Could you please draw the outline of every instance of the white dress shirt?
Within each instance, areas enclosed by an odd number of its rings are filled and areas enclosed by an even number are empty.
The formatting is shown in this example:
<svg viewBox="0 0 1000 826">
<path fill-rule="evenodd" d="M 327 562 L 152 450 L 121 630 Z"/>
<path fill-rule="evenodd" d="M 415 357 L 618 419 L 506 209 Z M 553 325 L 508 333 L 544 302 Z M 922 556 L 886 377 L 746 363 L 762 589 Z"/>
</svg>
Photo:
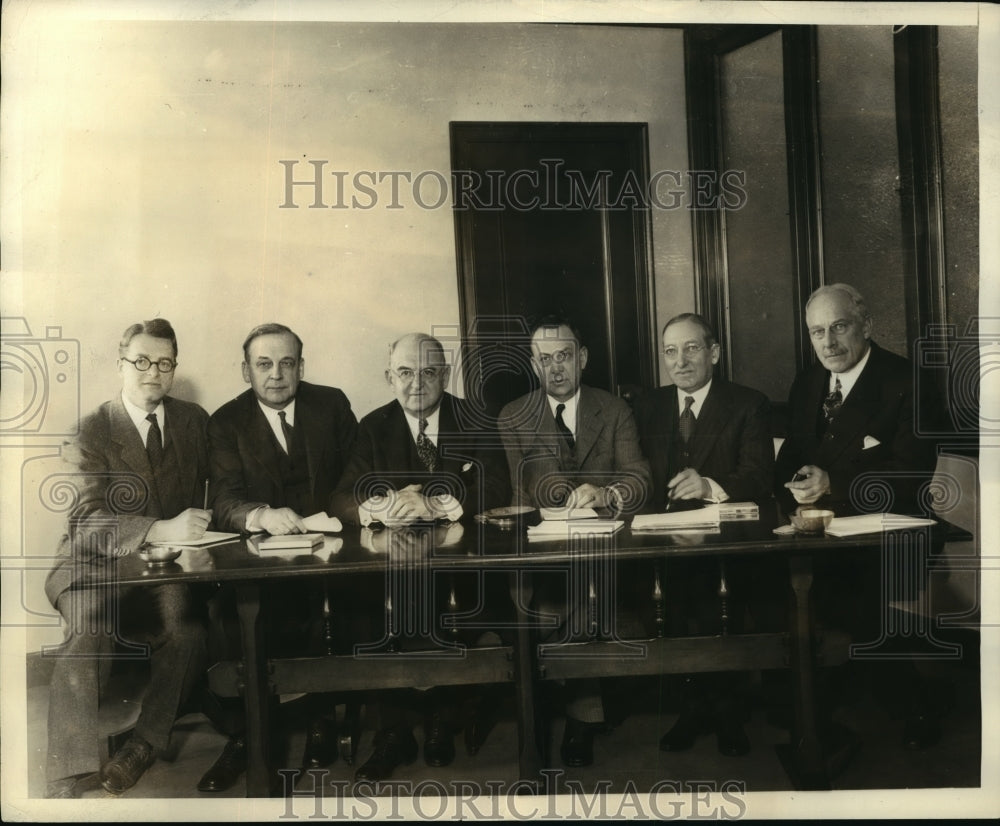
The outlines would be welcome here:
<svg viewBox="0 0 1000 826">
<path fill-rule="evenodd" d="M 828 392 L 833 392 L 837 378 L 840 379 L 842 400 L 846 400 L 850 392 L 858 379 L 868 360 L 871 352 L 871 347 L 869 346 L 867 351 L 863 357 L 853 367 L 846 371 L 841 373 L 831 373 L 829 377 Z"/>
<path fill-rule="evenodd" d="M 145 447 L 151 424 L 146 418 L 150 413 L 135 405 L 127 399 L 123 391 L 122 400 L 130 418 L 138 430 L 142 442 Z M 162 444 L 166 445 L 166 425 L 164 404 L 161 399 L 154 411 L 156 415 L 161 434 Z"/>
<path fill-rule="evenodd" d="M 553 417 L 556 418 L 556 407 L 561 404 L 566 405 L 563 414 L 563 421 L 570 431 L 575 441 L 577 434 L 577 415 L 580 392 L 579 387 L 577 391 L 570 399 L 563 401 L 555 398 L 547 394 L 547 398 Z"/>
</svg>

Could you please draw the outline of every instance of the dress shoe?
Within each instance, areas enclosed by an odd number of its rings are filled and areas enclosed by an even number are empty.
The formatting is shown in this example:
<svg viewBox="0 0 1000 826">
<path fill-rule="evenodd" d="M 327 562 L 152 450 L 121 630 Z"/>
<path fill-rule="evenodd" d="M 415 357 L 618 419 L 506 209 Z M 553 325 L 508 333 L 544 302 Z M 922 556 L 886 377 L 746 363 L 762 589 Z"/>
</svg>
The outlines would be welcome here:
<svg viewBox="0 0 1000 826">
<path fill-rule="evenodd" d="M 325 767 L 336 760 L 338 749 L 337 737 L 334 724 L 325 718 L 318 718 L 310 722 L 308 727 L 303 760 L 303 769 L 312 769 Z"/>
<path fill-rule="evenodd" d="M 220 756 L 212 766 L 202 777 L 197 786 L 199 792 L 221 792 L 230 789 L 247 769 L 247 751 L 245 741 L 243 737 L 229 739 Z"/>
<path fill-rule="evenodd" d="M 143 774 L 155 760 L 154 748 L 146 741 L 134 734 L 127 742 L 101 769 L 101 784 L 106 791 L 112 794 L 122 794 L 136 784 Z"/>
<path fill-rule="evenodd" d="M 454 735 L 452 726 L 444 720 L 440 714 L 436 713 L 429 716 L 425 722 L 424 734 L 424 760 L 427 765 L 435 767 L 442 767 L 450 765 L 455 757 Z"/>
<path fill-rule="evenodd" d="M 728 756 L 742 756 L 750 752 L 751 746 L 742 724 L 735 718 L 726 716 L 718 718 L 716 730 L 718 751 L 722 754 Z"/>
<path fill-rule="evenodd" d="M 707 728 L 704 716 L 690 711 L 684 711 L 668 732 L 661 737 L 659 747 L 661 751 L 678 752 L 691 749 L 699 735 L 706 733 Z"/>
<path fill-rule="evenodd" d="M 99 772 L 87 772 L 59 779 L 48 784 L 45 795 L 47 799 L 79 799 L 85 792 L 97 790 L 101 785 Z"/>
<path fill-rule="evenodd" d="M 922 714 L 909 717 L 905 720 L 902 739 L 903 746 L 909 750 L 922 750 L 934 746 L 941 740 L 942 730 L 938 717 L 931 715 Z"/>
<path fill-rule="evenodd" d="M 563 765 L 576 768 L 588 766 L 593 763 L 593 748 L 594 726 L 567 716 L 561 747 L 561 756 Z"/>
<path fill-rule="evenodd" d="M 408 765 L 416 759 L 418 751 L 418 744 L 411 731 L 404 728 L 394 728 L 380 731 L 376 734 L 374 754 L 355 772 L 355 779 L 376 782 L 389 778 L 396 767 L 400 765 Z"/>
<path fill-rule="evenodd" d="M 485 742 L 496 723 L 496 715 L 494 709 L 478 708 L 466 724 L 464 730 L 464 739 L 466 751 L 469 756 L 475 756 Z"/>
</svg>

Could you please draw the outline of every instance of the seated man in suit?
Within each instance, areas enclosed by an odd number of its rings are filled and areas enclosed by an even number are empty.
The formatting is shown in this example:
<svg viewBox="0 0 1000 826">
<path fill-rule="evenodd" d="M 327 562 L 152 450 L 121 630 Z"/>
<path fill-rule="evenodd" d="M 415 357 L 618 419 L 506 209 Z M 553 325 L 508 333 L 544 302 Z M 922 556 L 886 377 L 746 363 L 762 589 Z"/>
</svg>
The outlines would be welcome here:
<svg viewBox="0 0 1000 826">
<path fill-rule="evenodd" d="M 936 442 L 918 433 L 914 406 L 919 403 L 921 420 L 935 431 L 943 413 L 931 381 L 916 381 L 912 363 L 885 350 L 872 340 L 873 321 L 861 294 L 851 285 L 837 283 L 818 288 L 805 303 L 805 321 L 818 361 L 797 375 L 789 395 L 789 433 L 777 456 L 775 491 L 786 513 L 803 504 L 832 509 L 837 516 L 874 511 L 924 515 L 919 494 L 932 477 L 936 463 Z M 887 603 L 910 596 L 882 587 L 881 554 L 867 554 L 844 559 L 818 561 L 814 591 L 819 619 L 845 626 L 860 644 L 878 639 L 883 632 L 882 619 Z M 878 663 L 871 676 L 877 681 L 885 681 L 894 707 L 901 709 L 906 717 L 903 739 L 908 748 L 917 749 L 932 745 L 940 736 L 940 725 L 922 693 L 923 684 L 912 660 L 887 652 L 888 661 Z M 898 583 L 920 583 L 923 565 L 920 570 L 898 571 Z M 914 567 L 913 560 L 891 559 L 889 565 Z"/>
<path fill-rule="evenodd" d="M 118 795 L 133 786 L 168 743 L 175 716 L 204 669 L 206 633 L 202 607 L 186 585 L 167 584 L 145 587 L 91 589 L 80 586 L 91 568 L 99 572 L 111 557 L 130 555 L 145 543 L 191 540 L 203 536 L 212 514 L 202 508 L 208 465 L 206 435 L 207 414 L 199 406 L 169 397 L 176 365 L 177 339 L 169 321 L 156 319 L 127 327 L 119 345 L 118 370 L 122 380 L 122 392 L 82 420 L 76 440 L 63 446 L 63 455 L 81 478 L 79 497 L 69 518 L 69 529 L 59 548 L 60 557 L 46 580 L 46 594 L 65 620 L 67 637 L 57 656 L 50 686 L 48 726 L 48 797 L 73 798 L 100 782 L 107 791 Z M 124 628 L 126 637 L 150 643 L 151 680 L 132 736 L 95 775 L 98 764 L 98 708 L 100 687 L 110 675 L 116 642 Z"/>
<path fill-rule="evenodd" d="M 209 420 L 208 431 L 215 520 L 220 529 L 248 533 L 263 531 L 273 535 L 307 532 L 302 519 L 324 511 L 346 463 L 356 435 L 357 421 L 346 396 L 340 389 L 302 382 L 304 367 L 301 338 L 285 325 L 266 323 L 251 330 L 243 344 L 242 375 L 251 388 L 218 409 Z M 319 627 L 319 617 L 292 625 L 300 609 L 313 609 L 324 601 L 319 593 L 304 601 L 300 586 L 276 586 L 268 590 L 273 608 L 270 623 L 291 625 L 287 638 L 309 638 L 309 629 Z M 199 791 L 222 791 L 232 786 L 246 767 L 246 750 L 238 722 L 222 755 L 198 783 Z M 317 712 L 309 726 L 304 761 L 305 768 L 322 766 L 336 758 L 336 741 L 328 723 Z"/>
<path fill-rule="evenodd" d="M 649 466 L 641 452 L 633 414 L 627 403 L 607 392 L 580 383 L 589 355 L 577 329 L 566 319 L 547 315 L 533 325 L 531 336 L 532 366 L 542 386 L 502 408 L 498 423 L 507 456 L 515 505 L 542 507 L 608 508 L 618 513 L 634 513 L 644 505 L 650 482 Z M 593 759 L 593 733 L 604 721 L 604 710 L 598 686 L 592 681 L 578 681 L 566 689 L 573 697 L 568 701 L 561 753 L 564 764 L 577 767 L 589 765 Z M 560 611 L 566 621 L 577 608 L 573 597 L 568 611 Z"/>
<path fill-rule="evenodd" d="M 510 501 L 506 470 L 497 436 L 467 402 L 446 392 L 451 372 L 439 340 L 425 334 L 412 332 L 392 344 L 385 378 L 396 399 L 362 418 L 355 449 L 333 498 L 330 511 L 346 524 L 375 525 L 393 528 L 444 521 L 466 521 L 481 511 Z M 397 692 L 381 692 L 379 707 L 380 722 L 373 755 L 356 772 L 356 780 L 386 780 L 397 766 L 414 761 L 418 747 L 405 716 L 405 699 Z M 429 766 L 446 766 L 455 758 L 453 704 L 444 692 L 432 692 L 424 732 L 424 758 Z M 384 597 L 380 595 L 378 622 L 381 626 Z"/>
<path fill-rule="evenodd" d="M 720 346 L 710 325 L 700 315 L 685 313 L 670 319 L 662 330 L 664 364 L 674 384 L 641 395 L 634 406 L 641 447 L 651 466 L 653 495 L 647 506 L 654 512 L 664 512 L 683 500 L 738 501 L 771 499 L 774 459 L 769 400 L 761 393 L 712 375 L 720 356 Z M 663 751 L 689 750 L 698 734 L 713 726 L 716 731 L 720 753 L 742 755 L 750 749 L 733 692 L 735 674 L 721 674 L 688 678 L 681 717 L 659 743 Z M 665 577 L 666 601 L 675 620 L 673 632 L 682 634 L 716 629 L 718 612 L 716 594 L 720 580 L 720 562 L 714 559 L 670 560 Z M 730 606 L 743 603 L 751 572 L 734 559 L 728 561 L 727 578 Z M 740 611 L 729 611 L 735 622 Z M 707 610 L 708 616 L 697 616 Z"/>
</svg>

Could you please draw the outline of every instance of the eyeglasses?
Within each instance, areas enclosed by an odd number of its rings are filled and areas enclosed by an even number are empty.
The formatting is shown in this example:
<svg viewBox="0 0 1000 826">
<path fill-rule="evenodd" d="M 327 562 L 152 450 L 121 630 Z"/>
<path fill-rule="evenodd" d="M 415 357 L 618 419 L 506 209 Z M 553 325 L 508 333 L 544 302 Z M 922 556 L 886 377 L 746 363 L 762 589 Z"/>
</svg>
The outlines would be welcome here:
<svg viewBox="0 0 1000 826">
<path fill-rule="evenodd" d="M 544 367 L 550 366 L 553 362 L 557 364 L 561 364 L 570 359 L 575 355 L 575 351 L 571 349 L 563 349 L 550 354 L 542 354 L 536 357 L 538 362 Z"/>
<path fill-rule="evenodd" d="M 155 365 L 159 373 L 169 373 L 173 371 L 177 365 L 177 362 L 168 358 L 164 358 L 157 361 L 152 361 L 148 358 L 144 356 L 140 356 L 133 361 L 123 357 L 122 360 L 131 364 L 140 372 L 144 372 L 150 369 L 151 366 Z"/>
<path fill-rule="evenodd" d="M 836 336 L 844 335 L 851 327 L 851 322 L 839 321 L 832 324 L 827 328 L 819 327 L 813 328 L 808 332 L 813 340 L 821 340 L 825 338 L 828 330 Z"/>
<path fill-rule="evenodd" d="M 685 357 L 692 358 L 701 352 L 706 349 L 705 345 L 693 343 L 687 343 L 680 349 L 674 346 L 670 346 L 662 348 L 662 353 L 667 360 L 675 361 L 682 350 Z"/>
<path fill-rule="evenodd" d="M 437 379 L 443 367 L 438 367 L 425 367 L 416 372 L 410 368 L 401 368 L 391 370 L 401 382 L 411 382 L 418 372 L 422 381 L 432 381 Z"/>
</svg>

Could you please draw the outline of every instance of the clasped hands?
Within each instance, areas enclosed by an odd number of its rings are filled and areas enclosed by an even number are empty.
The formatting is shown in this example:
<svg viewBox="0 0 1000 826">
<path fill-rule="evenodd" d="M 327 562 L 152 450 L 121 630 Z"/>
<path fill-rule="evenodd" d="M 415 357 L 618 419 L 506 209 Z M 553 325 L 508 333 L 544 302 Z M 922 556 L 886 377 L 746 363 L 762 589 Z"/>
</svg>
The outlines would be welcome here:
<svg viewBox="0 0 1000 826">
<path fill-rule="evenodd" d="M 399 490 L 388 490 L 384 495 L 371 497 L 365 504 L 372 518 L 388 527 L 404 526 L 420 521 L 432 522 L 438 519 L 448 517 L 447 511 L 440 506 L 440 501 L 437 497 L 421 494 L 422 484 L 411 484 Z"/>
</svg>

